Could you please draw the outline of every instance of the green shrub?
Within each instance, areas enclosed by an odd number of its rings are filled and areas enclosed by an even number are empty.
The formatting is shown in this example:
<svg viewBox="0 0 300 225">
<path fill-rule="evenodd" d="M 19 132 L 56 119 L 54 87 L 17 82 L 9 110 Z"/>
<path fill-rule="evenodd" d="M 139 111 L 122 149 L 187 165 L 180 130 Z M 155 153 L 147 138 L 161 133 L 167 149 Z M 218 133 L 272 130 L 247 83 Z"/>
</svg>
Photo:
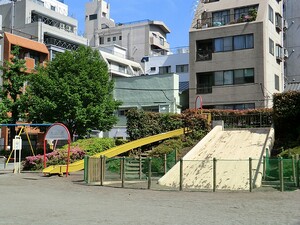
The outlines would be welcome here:
<svg viewBox="0 0 300 225">
<path fill-rule="evenodd" d="M 113 147 L 115 147 L 115 140 L 111 138 L 90 138 L 88 139 L 81 139 L 71 144 L 71 148 L 76 146 L 77 147 L 82 150 L 88 155 L 91 156 L 101 152 L 109 149 Z M 68 147 L 68 145 L 66 145 L 61 148 L 63 149 L 67 149 Z"/>
</svg>

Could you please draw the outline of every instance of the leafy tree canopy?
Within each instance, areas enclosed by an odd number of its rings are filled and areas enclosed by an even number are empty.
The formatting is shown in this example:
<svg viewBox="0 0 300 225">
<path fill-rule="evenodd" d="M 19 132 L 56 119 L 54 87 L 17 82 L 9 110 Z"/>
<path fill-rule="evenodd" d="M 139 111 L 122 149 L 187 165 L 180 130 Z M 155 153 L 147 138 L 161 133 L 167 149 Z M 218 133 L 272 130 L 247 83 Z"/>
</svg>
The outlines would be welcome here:
<svg viewBox="0 0 300 225">
<path fill-rule="evenodd" d="M 67 51 L 63 53 L 57 54 L 53 61 L 49 62 L 46 68 L 41 68 L 36 74 L 32 74 L 26 94 L 28 98 L 26 107 L 28 111 L 28 120 L 35 123 L 48 122 L 52 123 L 57 122 L 62 122 L 67 126 L 71 134 L 85 135 L 89 129 L 98 129 L 104 131 L 110 130 L 117 120 L 113 113 L 121 103 L 114 100 L 113 95 L 114 82 L 109 77 L 107 66 L 104 61 L 100 58 L 98 51 L 83 46 L 74 51 Z"/>
</svg>

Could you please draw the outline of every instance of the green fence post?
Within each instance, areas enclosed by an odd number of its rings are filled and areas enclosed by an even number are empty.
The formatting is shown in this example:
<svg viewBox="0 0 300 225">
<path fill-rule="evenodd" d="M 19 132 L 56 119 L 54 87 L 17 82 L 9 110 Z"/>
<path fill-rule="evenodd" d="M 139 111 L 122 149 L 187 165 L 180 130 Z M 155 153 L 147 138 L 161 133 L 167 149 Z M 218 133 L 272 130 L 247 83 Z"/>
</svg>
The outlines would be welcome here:
<svg viewBox="0 0 300 225">
<path fill-rule="evenodd" d="M 265 180 L 266 172 L 266 156 L 263 156 L 263 170 L 262 179 Z"/>
<path fill-rule="evenodd" d="M 152 188 L 151 187 L 151 178 L 152 174 L 150 173 L 152 172 L 151 169 L 152 171 L 151 166 L 152 159 L 150 158 L 152 157 L 148 158 L 148 189 Z"/>
<path fill-rule="evenodd" d="M 102 174 L 103 184 L 104 185 L 106 170 L 106 158 L 107 157 L 103 156 L 102 170 Z"/>
<path fill-rule="evenodd" d="M 87 184 L 88 182 L 88 175 L 87 177 L 88 173 L 88 157 L 90 156 L 86 155 L 84 157 L 84 180 Z"/>
<path fill-rule="evenodd" d="M 283 161 L 282 157 L 279 157 L 279 170 L 280 186 L 280 191 L 283 192 L 284 190 L 284 184 L 283 169 Z"/>
<path fill-rule="evenodd" d="M 140 151 L 139 158 L 139 179 L 141 179 L 142 175 L 142 160 L 141 153 Z"/>
<path fill-rule="evenodd" d="M 300 173 L 299 168 L 300 170 L 300 165 L 299 154 L 297 154 L 296 157 L 296 184 L 299 189 L 300 185 Z"/>
<path fill-rule="evenodd" d="M 252 192 L 253 185 L 252 182 L 252 159 L 250 156 L 249 161 L 249 191 Z"/>
<path fill-rule="evenodd" d="M 183 189 L 183 160 L 181 157 L 180 162 L 180 166 L 179 164 L 180 168 L 180 170 L 179 173 L 180 171 L 179 176 L 180 176 L 179 179 L 179 191 L 182 191 Z"/>
<path fill-rule="evenodd" d="M 215 158 L 213 158 L 213 192 L 217 191 L 216 190 L 216 167 L 217 159 Z"/>
<path fill-rule="evenodd" d="M 175 150 L 175 161 L 174 166 L 177 162 L 177 150 Z"/>
<path fill-rule="evenodd" d="M 124 155 L 121 159 L 121 187 L 124 188 L 125 180 L 125 159 Z"/>
</svg>

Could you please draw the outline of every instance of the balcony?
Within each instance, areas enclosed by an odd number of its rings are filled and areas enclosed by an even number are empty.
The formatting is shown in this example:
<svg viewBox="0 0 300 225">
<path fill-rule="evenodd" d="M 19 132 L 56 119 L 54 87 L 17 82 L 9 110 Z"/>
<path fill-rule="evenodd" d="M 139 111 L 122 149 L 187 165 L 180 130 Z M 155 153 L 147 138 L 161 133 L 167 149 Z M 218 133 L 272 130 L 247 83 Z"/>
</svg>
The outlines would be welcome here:
<svg viewBox="0 0 300 225">
<path fill-rule="evenodd" d="M 198 19 L 196 24 L 194 28 L 199 29 L 204 29 L 210 27 L 218 27 L 232 24 L 243 23 L 249 22 L 256 21 L 257 14 L 257 10 L 256 8 L 252 8 L 247 11 L 249 12 L 242 12 L 238 11 L 233 14 L 229 14 L 229 10 L 218 12 L 208 13 L 206 12 L 202 13 L 201 19 Z"/>
</svg>

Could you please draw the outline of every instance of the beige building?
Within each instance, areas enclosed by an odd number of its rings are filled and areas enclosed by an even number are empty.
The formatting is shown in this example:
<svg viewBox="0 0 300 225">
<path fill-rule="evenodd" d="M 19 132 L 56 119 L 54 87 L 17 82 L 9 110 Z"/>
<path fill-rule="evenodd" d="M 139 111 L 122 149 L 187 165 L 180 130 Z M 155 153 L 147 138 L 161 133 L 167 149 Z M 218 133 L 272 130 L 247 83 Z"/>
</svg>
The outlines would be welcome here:
<svg viewBox="0 0 300 225">
<path fill-rule="evenodd" d="M 278 92 L 283 92 L 283 63 L 284 59 L 282 13 L 282 1 L 278 0 L 202 0 L 197 7 L 190 31 L 190 81 L 189 104 L 190 108 L 200 107 L 200 98 L 204 108 L 233 109 L 242 109 L 272 107 L 272 94 Z"/>
<path fill-rule="evenodd" d="M 127 54 L 126 58 L 140 63 L 144 56 L 155 55 L 166 55 L 169 48 L 169 44 L 167 41 L 167 34 L 171 32 L 168 27 L 163 22 L 159 21 L 145 20 L 126 23 L 115 23 L 110 17 L 110 6 L 105 0 L 93 0 L 93 1 L 86 3 L 85 29 L 86 36 L 91 47 L 106 46 L 115 44 L 123 47 L 127 49 Z"/>
</svg>

